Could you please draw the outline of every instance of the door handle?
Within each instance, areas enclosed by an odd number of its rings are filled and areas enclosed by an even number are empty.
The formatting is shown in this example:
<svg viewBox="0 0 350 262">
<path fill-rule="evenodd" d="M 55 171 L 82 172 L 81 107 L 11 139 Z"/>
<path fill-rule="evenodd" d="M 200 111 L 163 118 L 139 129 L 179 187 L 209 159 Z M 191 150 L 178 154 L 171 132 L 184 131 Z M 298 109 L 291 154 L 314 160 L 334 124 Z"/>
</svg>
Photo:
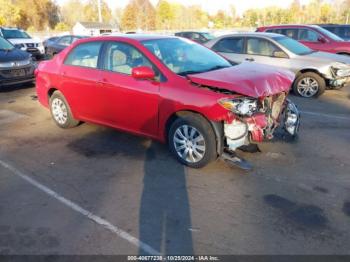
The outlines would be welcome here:
<svg viewBox="0 0 350 262">
<path fill-rule="evenodd" d="M 255 61 L 254 58 L 247 58 L 244 60 L 251 62 Z"/>
</svg>

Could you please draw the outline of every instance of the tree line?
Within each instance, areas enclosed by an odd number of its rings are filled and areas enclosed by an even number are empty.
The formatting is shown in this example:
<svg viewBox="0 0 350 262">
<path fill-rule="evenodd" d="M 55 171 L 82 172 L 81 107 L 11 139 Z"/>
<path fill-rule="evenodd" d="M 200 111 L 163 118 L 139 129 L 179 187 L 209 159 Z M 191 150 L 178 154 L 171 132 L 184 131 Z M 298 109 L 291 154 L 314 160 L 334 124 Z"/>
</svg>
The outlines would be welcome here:
<svg viewBox="0 0 350 262">
<path fill-rule="evenodd" d="M 245 11 L 242 15 L 238 15 L 234 4 L 225 10 L 219 10 L 215 14 L 211 14 L 204 10 L 198 5 L 187 6 L 167 0 L 160 0 L 154 7 L 149 0 L 130 0 L 126 7 L 113 10 L 108 6 L 105 0 L 101 0 L 103 21 L 117 26 L 122 30 L 172 30 L 209 28 L 214 29 L 227 29 L 235 27 L 253 27 L 272 24 L 301 23 L 311 24 L 316 23 L 350 23 L 350 0 L 335 0 L 331 3 L 321 0 L 313 0 L 303 6 L 299 0 L 294 0 L 288 8 L 281 8 L 273 6 L 264 8 L 252 8 Z M 97 0 L 68 0 L 60 7 L 55 0 L 0 0 L 0 25 L 11 26 L 17 26 L 28 30 L 39 31 L 48 30 L 69 31 L 77 21 L 84 21 L 89 22 L 98 21 L 98 11 Z"/>
</svg>

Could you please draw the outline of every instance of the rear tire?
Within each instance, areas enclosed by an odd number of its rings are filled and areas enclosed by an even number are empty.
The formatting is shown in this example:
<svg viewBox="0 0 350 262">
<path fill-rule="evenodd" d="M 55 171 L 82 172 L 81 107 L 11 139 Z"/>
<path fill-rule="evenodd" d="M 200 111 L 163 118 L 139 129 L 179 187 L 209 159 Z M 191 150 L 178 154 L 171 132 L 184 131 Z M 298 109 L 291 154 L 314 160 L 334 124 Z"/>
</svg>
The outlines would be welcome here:
<svg viewBox="0 0 350 262">
<path fill-rule="evenodd" d="M 326 88 L 326 83 L 324 79 L 319 75 L 317 73 L 311 72 L 307 72 L 299 75 L 296 79 L 293 84 L 293 92 L 298 95 L 306 98 L 317 97 L 323 94 Z"/>
<path fill-rule="evenodd" d="M 54 121 L 60 128 L 64 128 L 65 129 L 74 127 L 78 125 L 79 121 L 75 119 L 74 118 L 72 114 L 69 106 L 65 98 L 61 92 L 59 91 L 55 91 L 50 98 L 50 109 L 52 117 Z"/>
<path fill-rule="evenodd" d="M 169 149 L 178 161 L 187 166 L 194 168 L 199 168 L 203 167 L 212 161 L 216 159 L 217 155 L 216 150 L 216 139 L 214 131 L 209 122 L 203 117 L 197 114 L 187 114 L 179 117 L 170 127 L 168 135 L 168 141 Z"/>
</svg>

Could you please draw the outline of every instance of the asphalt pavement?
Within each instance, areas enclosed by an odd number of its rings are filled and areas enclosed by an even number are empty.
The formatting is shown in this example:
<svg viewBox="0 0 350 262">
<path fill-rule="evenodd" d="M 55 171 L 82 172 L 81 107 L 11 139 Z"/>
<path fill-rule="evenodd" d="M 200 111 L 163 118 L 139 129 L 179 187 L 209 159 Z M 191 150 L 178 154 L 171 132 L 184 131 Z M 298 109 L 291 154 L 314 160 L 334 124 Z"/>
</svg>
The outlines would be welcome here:
<svg viewBox="0 0 350 262">
<path fill-rule="evenodd" d="M 0 254 L 102 254 L 106 255 L 159 253 L 168 254 L 350 254 L 350 87 L 327 92 L 320 99 L 306 99 L 290 96 L 302 112 L 302 122 L 299 137 L 296 141 L 283 141 L 279 137 L 260 146 L 261 153 L 239 153 L 254 165 L 254 170 L 247 172 L 231 166 L 219 160 L 202 169 L 189 169 L 176 162 L 165 145 L 150 140 L 92 124 L 84 124 L 69 130 L 59 129 L 52 120 L 48 110 L 39 105 L 33 86 L 1 89 L 0 94 Z"/>
</svg>

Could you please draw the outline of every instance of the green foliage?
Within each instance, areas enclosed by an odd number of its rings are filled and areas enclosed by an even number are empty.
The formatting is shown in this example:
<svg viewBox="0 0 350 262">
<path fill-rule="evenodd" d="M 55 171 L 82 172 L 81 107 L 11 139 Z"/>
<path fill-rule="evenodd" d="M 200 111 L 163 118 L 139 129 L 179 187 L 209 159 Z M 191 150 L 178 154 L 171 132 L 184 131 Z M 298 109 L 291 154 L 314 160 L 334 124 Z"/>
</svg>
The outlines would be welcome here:
<svg viewBox="0 0 350 262">
<path fill-rule="evenodd" d="M 54 30 L 56 31 L 60 31 L 62 32 L 66 31 L 70 31 L 70 26 L 64 23 L 64 22 L 60 22 L 55 26 Z"/>
<path fill-rule="evenodd" d="M 13 1 L 9 0 L 0 0 L 0 25 L 9 26 L 17 25 L 19 22 L 21 18 L 20 11 L 19 7 L 14 4 Z"/>
<path fill-rule="evenodd" d="M 219 10 L 215 15 L 210 15 L 198 5 L 185 6 L 172 0 L 159 0 L 155 7 L 151 4 L 150 0 L 130 0 L 127 6 L 123 9 L 119 8 L 112 12 L 105 0 L 101 0 L 103 22 L 120 24 L 123 30 L 152 30 L 156 29 L 167 30 L 199 29 L 208 28 L 209 23 L 216 29 L 232 28 L 242 26 L 253 27 L 274 24 L 301 23 L 307 24 L 326 23 L 350 23 L 350 0 L 335 0 L 331 2 L 323 0 L 312 0 L 303 6 L 300 0 L 293 0 L 289 8 L 282 8 L 274 6 L 259 9 L 253 8 L 245 11 L 241 17 L 237 15 L 235 6 L 231 5 L 225 10 Z M 78 21 L 98 21 L 98 13 L 97 0 L 66 0 L 62 6 L 57 6 L 57 0 L 0 0 L 0 25 L 17 26 L 25 29 L 38 30 L 53 29 L 67 31 Z"/>
<path fill-rule="evenodd" d="M 125 30 L 135 30 L 139 29 L 146 30 L 154 30 L 156 27 L 156 13 L 155 9 L 152 5 L 149 0 L 131 0 L 124 10 L 121 20 L 121 27 Z"/>
</svg>

